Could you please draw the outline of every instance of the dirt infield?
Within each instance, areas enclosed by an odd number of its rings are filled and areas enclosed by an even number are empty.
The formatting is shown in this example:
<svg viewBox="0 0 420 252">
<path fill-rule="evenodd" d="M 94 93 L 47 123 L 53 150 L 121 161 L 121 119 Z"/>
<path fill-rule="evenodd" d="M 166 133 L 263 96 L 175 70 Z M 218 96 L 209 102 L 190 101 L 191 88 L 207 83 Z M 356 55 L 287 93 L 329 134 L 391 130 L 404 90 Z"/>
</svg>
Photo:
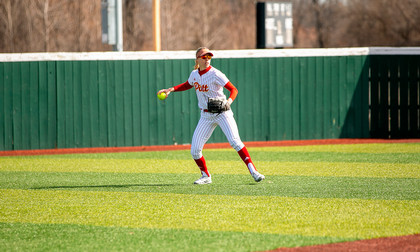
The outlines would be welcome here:
<svg viewBox="0 0 420 252">
<path fill-rule="evenodd" d="M 32 150 L 24 150 L 0 151 L 0 156 L 16 156 L 39 155 L 69 154 L 84 153 L 101 153 L 124 152 L 153 151 L 183 150 L 190 149 L 190 145 L 166 145 L 164 146 L 146 146 L 124 147 L 108 147 L 86 148 L 72 148 L 54 149 Z M 420 143 L 420 139 L 400 139 L 396 140 L 382 139 L 320 139 L 316 140 L 297 140 L 275 141 L 251 142 L 245 142 L 246 147 L 260 147 L 283 146 L 293 146 L 316 145 L 345 144 L 356 144 L 379 143 Z M 209 143 L 205 145 L 205 149 L 226 148 L 230 148 L 229 143 Z"/>
<path fill-rule="evenodd" d="M 378 239 L 361 240 L 352 242 L 334 243 L 335 244 L 320 245 L 292 248 L 281 248 L 274 250 L 270 250 L 273 252 L 337 252 L 335 251 L 346 252 L 354 251 L 361 252 L 383 251 L 396 252 L 409 252 L 420 251 L 420 234 L 416 234 L 414 235 L 402 236 L 398 237 L 376 238 Z"/>
</svg>

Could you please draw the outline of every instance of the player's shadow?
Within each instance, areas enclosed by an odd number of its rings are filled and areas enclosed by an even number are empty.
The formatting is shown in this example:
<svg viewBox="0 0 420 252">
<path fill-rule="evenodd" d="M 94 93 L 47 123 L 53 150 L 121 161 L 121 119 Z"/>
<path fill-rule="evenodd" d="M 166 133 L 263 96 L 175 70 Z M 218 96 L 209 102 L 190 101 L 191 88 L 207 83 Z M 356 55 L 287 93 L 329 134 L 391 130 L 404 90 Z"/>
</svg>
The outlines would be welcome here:
<svg viewBox="0 0 420 252">
<path fill-rule="evenodd" d="M 56 189 L 76 189 L 81 188 L 79 189 L 86 188 L 120 188 L 141 187 L 168 187 L 179 186 L 183 186 L 183 184 L 127 184 L 123 185 L 82 185 L 62 186 L 51 186 L 37 187 L 29 188 L 35 190 Z"/>
</svg>

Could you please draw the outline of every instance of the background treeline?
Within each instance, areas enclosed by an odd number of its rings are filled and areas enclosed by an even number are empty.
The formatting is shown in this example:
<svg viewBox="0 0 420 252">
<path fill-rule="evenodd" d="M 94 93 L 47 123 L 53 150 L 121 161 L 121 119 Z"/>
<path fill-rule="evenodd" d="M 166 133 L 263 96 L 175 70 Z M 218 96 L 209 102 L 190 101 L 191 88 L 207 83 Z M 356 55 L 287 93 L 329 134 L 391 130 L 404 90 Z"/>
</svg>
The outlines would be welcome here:
<svg viewBox="0 0 420 252">
<path fill-rule="evenodd" d="M 380 46 L 420 46 L 420 0 L 293 0 L 294 47 L 298 48 Z M 41 52 L 73 52 L 106 51 L 112 50 L 111 46 L 101 43 L 101 0 L 0 0 L 0 53 Z M 161 22 L 162 50 L 191 50 L 203 45 L 216 49 L 251 49 L 256 47 L 256 1 L 252 0 L 161 0 Z M 123 0 L 124 51 L 132 51 L 153 50 L 152 17 L 152 0 Z"/>
</svg>

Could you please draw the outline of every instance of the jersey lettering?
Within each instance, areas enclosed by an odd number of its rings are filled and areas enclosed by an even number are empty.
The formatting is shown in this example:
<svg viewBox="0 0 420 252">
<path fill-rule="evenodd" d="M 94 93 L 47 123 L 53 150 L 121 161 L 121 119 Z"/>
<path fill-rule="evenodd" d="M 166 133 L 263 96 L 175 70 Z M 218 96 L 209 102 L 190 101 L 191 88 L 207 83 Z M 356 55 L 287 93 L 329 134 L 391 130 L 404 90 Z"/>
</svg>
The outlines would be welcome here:
<svg viewBox="0 0 420 252">
<path fill-rule="evenodd" d="M 208 92 L 209 90 L 208 85 L 201 85 L 197 82 L 195 82 L 194 85 L 195 89 L 200 91 L 201 92 Z"/>
</svg>

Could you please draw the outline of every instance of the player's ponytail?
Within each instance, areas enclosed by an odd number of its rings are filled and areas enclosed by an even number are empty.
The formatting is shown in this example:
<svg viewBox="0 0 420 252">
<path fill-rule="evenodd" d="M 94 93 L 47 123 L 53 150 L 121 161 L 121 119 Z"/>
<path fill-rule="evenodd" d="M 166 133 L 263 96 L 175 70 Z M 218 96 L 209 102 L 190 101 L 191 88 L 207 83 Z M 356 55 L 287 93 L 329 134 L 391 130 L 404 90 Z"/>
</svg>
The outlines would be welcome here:
<svg viewBox="0 0 420 252">
<path fill-rule="evenodd" d="M 201 50 L 205 49 L 209 50 L 208 49 L 207 47 L 199 47 L 196 51 L 196 56 L 194 70 L 198 69 L 199 67 L 199 65 L 197 61 L 198 54 Z"/>
</svg>

